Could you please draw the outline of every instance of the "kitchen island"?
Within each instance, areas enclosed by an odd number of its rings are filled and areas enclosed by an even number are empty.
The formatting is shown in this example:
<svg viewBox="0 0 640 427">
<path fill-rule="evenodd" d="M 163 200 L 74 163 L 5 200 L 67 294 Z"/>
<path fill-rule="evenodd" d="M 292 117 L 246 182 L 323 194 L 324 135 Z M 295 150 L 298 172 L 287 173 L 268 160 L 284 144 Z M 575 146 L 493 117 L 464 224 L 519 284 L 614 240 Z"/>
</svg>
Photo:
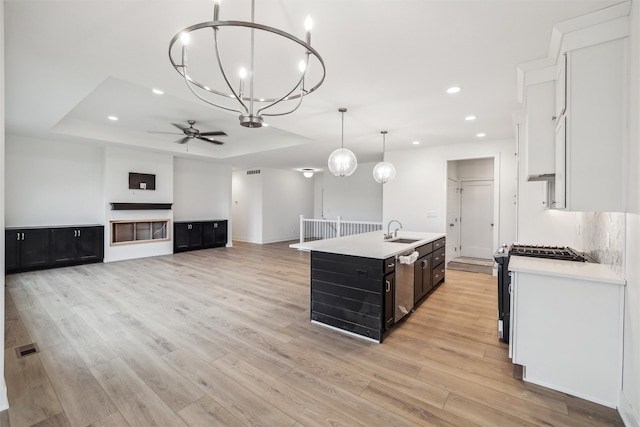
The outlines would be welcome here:
<svg viewBox="0 0 640 427">
<path fill-rule="evenodd" d="M 389 328 L 410 312 L 416 302 L 424 298 L 444 280 L 445 265 L 444 260 L 445 234 L 405 231 L 400 229 L 395 240 L 384 240 L 382 231 L 295 244 L 290 247 L 311 251 L 310 282 L 311 289 L 310 316 L 312 322 L 381 342 Z M 399 263 L 400 257 L 415 253 L 412 258 L 402 260 L 409 263 Z"/>
</svg>

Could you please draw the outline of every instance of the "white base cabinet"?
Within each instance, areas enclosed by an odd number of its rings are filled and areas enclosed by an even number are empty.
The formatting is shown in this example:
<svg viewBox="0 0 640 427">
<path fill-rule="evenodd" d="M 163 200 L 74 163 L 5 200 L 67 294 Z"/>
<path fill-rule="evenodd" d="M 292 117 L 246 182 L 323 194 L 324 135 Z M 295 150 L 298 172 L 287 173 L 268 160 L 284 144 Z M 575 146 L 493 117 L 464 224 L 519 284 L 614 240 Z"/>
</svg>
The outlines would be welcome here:
<svg viewBox="0 0 640 427">
<path fill-rule="evenodd" d="M 610 407 L 616 408 L 621 382 L 624 287 L 619 284 L 537 273 L 512 271 L 512 316 L 510 354 L 514 363 L 523 366 L 523 380 L 560 391 Z"/>
</svg>

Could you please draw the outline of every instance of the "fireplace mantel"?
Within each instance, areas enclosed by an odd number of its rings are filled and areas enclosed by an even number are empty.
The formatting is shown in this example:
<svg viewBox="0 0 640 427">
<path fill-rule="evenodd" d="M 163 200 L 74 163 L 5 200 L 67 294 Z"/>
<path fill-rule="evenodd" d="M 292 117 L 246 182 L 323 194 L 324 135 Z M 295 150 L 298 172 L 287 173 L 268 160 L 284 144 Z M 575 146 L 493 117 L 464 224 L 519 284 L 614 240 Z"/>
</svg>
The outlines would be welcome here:
<svg viewBox="0 0 640 427">
<path fill-rule="evenodd" d="M 139 203 L 117 202 L 110 202 L 111 208 L 113 210 L 172 210 L 172 203 Z"/>
</svg>

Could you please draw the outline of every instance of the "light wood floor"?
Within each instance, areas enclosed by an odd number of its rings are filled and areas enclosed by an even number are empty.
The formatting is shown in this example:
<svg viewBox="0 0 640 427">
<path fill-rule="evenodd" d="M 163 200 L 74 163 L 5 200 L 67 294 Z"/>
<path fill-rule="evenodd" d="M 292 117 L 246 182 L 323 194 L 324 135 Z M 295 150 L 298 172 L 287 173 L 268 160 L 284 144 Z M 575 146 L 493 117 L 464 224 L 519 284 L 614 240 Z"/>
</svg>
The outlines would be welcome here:
<svg viewBox="0 0 640 427">
<path fill-rule="evenodd" d="M 9 417 L 11 427 L 30 426 L 254 426 L 407 426 L 420 425 L 473 426 L 622 426 L 616 411 L 540 387 L 524 384 L 507 357 L 507 346 L 496 339 L 496 277 L 483 274 L 449 271 L 446 282 L 380 345 L 349 336 L 309 323 L 309 254 L 288 248 L 285 244 L 259 245 L 236 243 L 234 248 L 213 249 L 144 259 L 7 275 L 5 369 L 10 404 Z M 35 341 L 41 352 L 17 359 L 14 348 Z"/>
</svg>

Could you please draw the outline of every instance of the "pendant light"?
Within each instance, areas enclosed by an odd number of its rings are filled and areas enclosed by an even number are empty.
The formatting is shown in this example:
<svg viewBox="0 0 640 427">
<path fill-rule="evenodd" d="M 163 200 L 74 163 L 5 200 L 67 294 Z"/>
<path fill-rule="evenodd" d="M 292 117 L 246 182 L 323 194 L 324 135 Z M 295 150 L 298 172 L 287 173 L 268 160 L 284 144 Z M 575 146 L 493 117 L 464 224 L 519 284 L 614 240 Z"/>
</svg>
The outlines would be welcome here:
<svg viewBox="0 0 640 427">
<path fill-rule="evenodd" d="M 388 131 L 380 131 L 383 136 L 383 161 L 376 164 L 373 170 L 373 174 L 374 180 L 378 183 L 384 184 L 390 182 L 395 178 L 396 172 L 395 167 L 391 163 L 384 161 L 385 147 L 385 137 Z"/>
<path fill-rule="evenodd" d="M 355 154 L 351 151 L 344 148 L 344 114 L 348 109 L 340 107 L 338 111 L 342 114 L 342 141 L 341 148 L 337 149 L 330 154 L 328 161 L 328 167 L 331 173 L 335 176 L 341 176 L 339 177 L 349 176 L 353 174 L 357 167 L 357 160 Z"/>
</svg>

